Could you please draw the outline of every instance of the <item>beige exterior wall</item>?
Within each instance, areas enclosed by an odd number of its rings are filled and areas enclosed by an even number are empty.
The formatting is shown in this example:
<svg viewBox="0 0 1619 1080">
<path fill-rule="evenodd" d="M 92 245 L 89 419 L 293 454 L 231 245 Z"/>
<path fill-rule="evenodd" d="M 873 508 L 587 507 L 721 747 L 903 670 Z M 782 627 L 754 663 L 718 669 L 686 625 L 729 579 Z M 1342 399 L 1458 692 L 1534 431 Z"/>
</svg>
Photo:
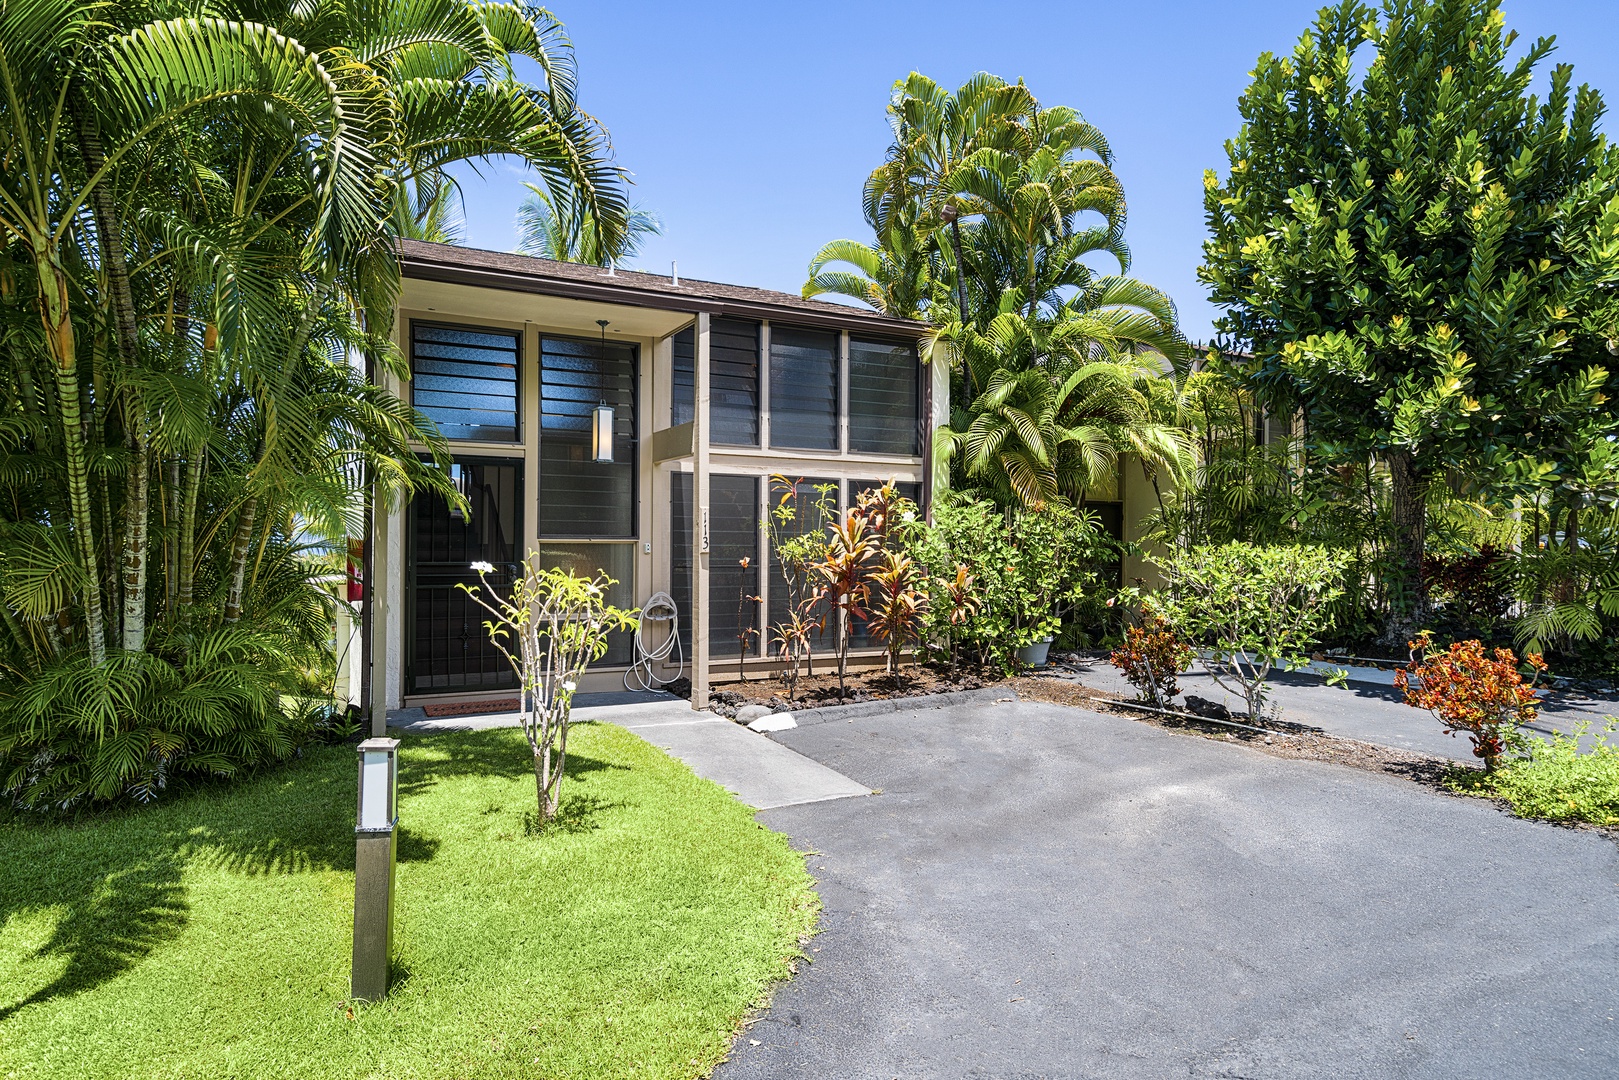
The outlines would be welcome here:
<svg viewBox="0 0 1619 1080">
<path fill-rule="evenodd" d="M 537 510 L 539 495 L 539 340 L 546 335 L 594 339 L 600 334 L 596 319 L 609 319 L 608 340 L 636 344 L 639 350 L 637 537 L 633 594 L 638 605 L 655 591 L 670 591 L 670 480 L 675 471 L 698 471 L 701 458 L 712 473 L 827 477 L 839 479 L 847 506 L 849 479 L 925 480 L 922 458 L 847 453 L 848 333 L 843 334 L 841 385 L 843 397 L 840 451 L 820 453 L 769 449 L 768 336 L 761 351 L 761 448 L 706 447 L 704 379 L 700 379 L 697 436 L 678 458 L 654 461 L 654 444 L 667 444 L 673 387 L 672 335 L 706 317 L 688 313 L 574 300 L 433 281 L 405 279 L 392 339 L 408 358 L 411 323 L 416 320 L 519 332 L 522 343 L 519 378 L 521 438 L 516 443 L 453 441 L 456 456 L 524 459 L 524 539 L 530 550 L 541 541 Z M 376 511 L 372 558 L 373 604 L 374 726 L 384 711 L 424 700 L 405 695 L 406 603 L 405 507 L 402 502 Z M 623 667 L 600 667 L 587 676 L 585 691 L 622 689 Z M 682 623 L 694 627 L 694 662 L 706 659 L 703 611 L 681 612 Z M 933 378 L 933 416 L 948 417 L 948 379 Z M 429 696 L 436 701 L 484 698 L 499 695 L 487 689 Z M 734 679 L 735 656 L 707 666 L 717 680 Z M 407 401 L 411 397 L 409 383 L 379 376 L 387 387 Z M 702 514 L 694 513 L 693 553 L 698 553 Z M 768 670 L 767 661 L 749 661 L 749 672 Z M 708 590 L 696 587 L 692 595 L 701 606 Z M 881 664 L 880 650 L 861 655 Z M 694 501 L 707 506 L 702 493 Z"/>
<path fill-rule="evenodd" d="M 1119 483 L 1125 541 L 1144 544 L 1142 554 L 1127 556 L 1123 561 L 1123 585 L 1130 586 L 1141 580 L 1143 588 L 1157 588 L 1163 584 L 1162 574 L 1152 557 L 1157 548 L 1143 543 L 1146 519 L 1158 509 L 1158 493 L 1137 459 L 1132 454 L 1121 461 Z M 1160 475 L 1158 483 L 1166 497 L 1172 481 Z"/>
</svg>

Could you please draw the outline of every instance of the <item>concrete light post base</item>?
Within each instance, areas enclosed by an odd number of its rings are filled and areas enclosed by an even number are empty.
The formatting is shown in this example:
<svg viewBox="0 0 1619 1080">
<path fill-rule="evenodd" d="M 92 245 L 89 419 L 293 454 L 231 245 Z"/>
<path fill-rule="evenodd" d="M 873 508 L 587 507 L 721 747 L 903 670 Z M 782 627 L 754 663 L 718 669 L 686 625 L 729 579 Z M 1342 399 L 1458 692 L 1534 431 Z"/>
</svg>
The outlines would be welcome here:
<svg viewBox="0 0 1619 1080">
<path fill-rule="evenodd" d="M 356 839 L 355 895 L 351 995 L 363 1001 L 377 1001 L 386 996 L 389 984 L 397 839 L 397 739 L 373 738 L 359 744 L 360 769 Z"/>
</svg>

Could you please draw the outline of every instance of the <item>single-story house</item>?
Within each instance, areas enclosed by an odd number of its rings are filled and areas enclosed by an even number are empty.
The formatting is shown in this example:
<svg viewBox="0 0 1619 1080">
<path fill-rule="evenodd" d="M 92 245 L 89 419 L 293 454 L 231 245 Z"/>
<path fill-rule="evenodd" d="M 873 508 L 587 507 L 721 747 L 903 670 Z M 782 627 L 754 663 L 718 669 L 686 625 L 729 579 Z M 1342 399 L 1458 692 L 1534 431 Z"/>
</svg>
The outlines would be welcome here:
<svg viewBox="0 0 1619 1080">
<path fill-rule="evenodd" d="M 456 586 L 477 583 L 473 562 L 490 562 L 496 584 L 532 550 L 554 565 L 617 578 L 611 602 L 634 609 L 656 592 L 667 593 L 677 606 L 685 670 L 700 702 L 713 681 L 736 677 L 743 623 L 761 632 L 748 642 L 750 672 L 770 668 L 767 627 L 785 617 L 787 601 L 762 522 L 776 499 L 770 476 L 803 480 L 803 502 L 826 484 L 845 509 L 861 490 L 891 480 L 924 507 L 935 495 L 929 434 L 949 419 L 949 373 L 920 361 L 923 324 L 781 292 L 618 269 L 606 269 L 449 245 L 401 241 L 403 283 L 393 335 L 412 375 L 392 389 L 433 420 L 454 447 L 453 477 L 473 510 L 465 516 L 435 495 L 376 510 L 367 549 L 366 648 L 374 726 L 389 708 L 500 696 L 516 684 L 508 663 L 489 643 L 482 610 Z M 620 689 L 635 642 L 622 634 L 581 690 Z M 1142 516 L 1117 489 L 1091 504 L 1113 526 Z M 879 663 L 880 646 L 857 639 L 857 657 Z M 671 679 L 680 672 L 672 657 L 657 673 Z"/>
</svg>

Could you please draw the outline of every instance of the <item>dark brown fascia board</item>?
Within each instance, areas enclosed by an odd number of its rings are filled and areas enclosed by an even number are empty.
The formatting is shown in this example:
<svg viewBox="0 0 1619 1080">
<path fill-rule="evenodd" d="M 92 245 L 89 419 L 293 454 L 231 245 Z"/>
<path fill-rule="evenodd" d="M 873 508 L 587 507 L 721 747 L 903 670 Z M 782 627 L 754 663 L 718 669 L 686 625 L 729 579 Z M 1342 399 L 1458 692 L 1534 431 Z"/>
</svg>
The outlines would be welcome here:
<svg viewBox="0 0 1619 1080">
<path fill-rule="evenodd" d="M 693 295 L 672 294 L 620 285 L 557 279 L 490 269 L 451 265 L 419 260 L 406 256 L 400 259 L 402 275 L 409 278 L 580 300 L 692 313 L 706 312 L 710 314 L 866 333 L 917 341 L 930 329 L 925 324 L 853 312 L 848 317 L 832 312 L 808 311 L 793 307 Z"/>
</svg>

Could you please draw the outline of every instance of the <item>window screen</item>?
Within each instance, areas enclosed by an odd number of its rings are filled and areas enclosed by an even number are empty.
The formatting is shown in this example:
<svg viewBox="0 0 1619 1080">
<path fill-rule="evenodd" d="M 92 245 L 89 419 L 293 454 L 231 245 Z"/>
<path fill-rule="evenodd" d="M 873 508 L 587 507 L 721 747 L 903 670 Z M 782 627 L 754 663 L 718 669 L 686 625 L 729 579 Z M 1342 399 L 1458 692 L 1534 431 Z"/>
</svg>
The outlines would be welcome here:
<svg viewBox="0 0 1619 1080">
<path fill-rule="evenodd" d="M 771 430 L 770 440 L 772 447 L 824 450 L 838 450 L 839 366 L 839 337 L 835 333 L 772 325 L 770 337 L 771 382 L 770 387 Z"/>
<path fill-rule="evenodd" d="M 412 404 L 436 423 L 444 437 L 451 439 L 514 442 L 518 439 L 517 385 L 520 338 L 519 333 L 415 323 L 411 324 Z"/>
<path fill-rule="evenodd" d="M 546 337 L 541 340 L 541 398 L 539 535 L 554 537 L 635 537 L 636 405 L 636 347 L 623 343 Z M 602 402 L 614 408 L 614 462 L 601 464 L 593 460 L 592 429 L 593 411 Z"/>
<path fill-rule="evenodd" d="M 759 446 L 759 349 L 760 323 L 744 320 L 717 318 L 712 320 L 710 330 L 710 415 L 711 443 L 726 445 Z"/>
<path fill-rule="evenodd" d="M 709 636 L 712 661 L 735 659 L 739 650 L 739 602 L 741 595 L 760 596 L 760 561 L 758 555 L 758 477 L 710 474 Z M 690 656 L 690 626 L 692 590 L 693 474 L 681 472 L 671 475 L 670 595 L 679 609 L 682 645 Z M 758 604 L 744 604 L 740 615 L 763 635 Z M 759 656 L 762 645 L 757 638 L 750 643 L 749 656 Z M 751 562 L 745 571 L 738 561 L 746 556 Z"/>
<path fill-rule="evenodd" d="M 737 657 L 739 649 L 738 633 L 744 624 L 763 631 L 758 603 L 739 604 L 740 596 L 759 596 L 760 562 L 758 547 L 759 480 L 756 476 L 710 475 L 709 617 L 711 659 L 720 660 Z M 750 642 L 749 655 L 758 655 L 760 648 L 757 638 Z M 745 556 L 750 564 L 745 570 L 739 563 Z"/>
<path fill-rule="evenodd" d="M 795 479 L 792 488 L 777 482 L 771 482 L 766 510 L 774 512 L 791 489 L 796 491 L 792 524 L 777 525 L 774 531 L 784 539 L 824 530 L 830 523 L 816 504 L 823 498 L 817 486 L 832 485 L 825 497 L 826 509 L 834 518 L 839 514 L 839 496 L 836 479 Z M 771 627 L 786 620 L 791 609 L 789 583 L 774 549 L 772 549 L 769 573 L 768 622 Z M 830 647 L 835 643 L 834 630 L 830 625 L 814 638 L 815 648 Z M 799 591 L 801 598 L 814 590 L 814 582 L 801 584 Z"/>
<path fill-rule="evenodd" d="M 677 607 L 680 639 L 683 655 L 689 658 L 691 654 L 693 512 L 692 507 L 693 474 L 688 472 L 671 473 L 670 555 L 669 595 Z"/>
<path fill-rule="evenodd" d="M 677 333 L 672 340 L 672 381 L 671 426 L 677 426 L 694 420 L 695 362 L 695 332 L 693 328 L 688 328 Z"/>
<path fill-rule="evenodd" d="M 920 424 L 920 368 L 915 350 L 910 346 L 851 340 L 849 347 L 849 442 L 851 451 L 915 456 L 921 453 Z"/>
</svg>

